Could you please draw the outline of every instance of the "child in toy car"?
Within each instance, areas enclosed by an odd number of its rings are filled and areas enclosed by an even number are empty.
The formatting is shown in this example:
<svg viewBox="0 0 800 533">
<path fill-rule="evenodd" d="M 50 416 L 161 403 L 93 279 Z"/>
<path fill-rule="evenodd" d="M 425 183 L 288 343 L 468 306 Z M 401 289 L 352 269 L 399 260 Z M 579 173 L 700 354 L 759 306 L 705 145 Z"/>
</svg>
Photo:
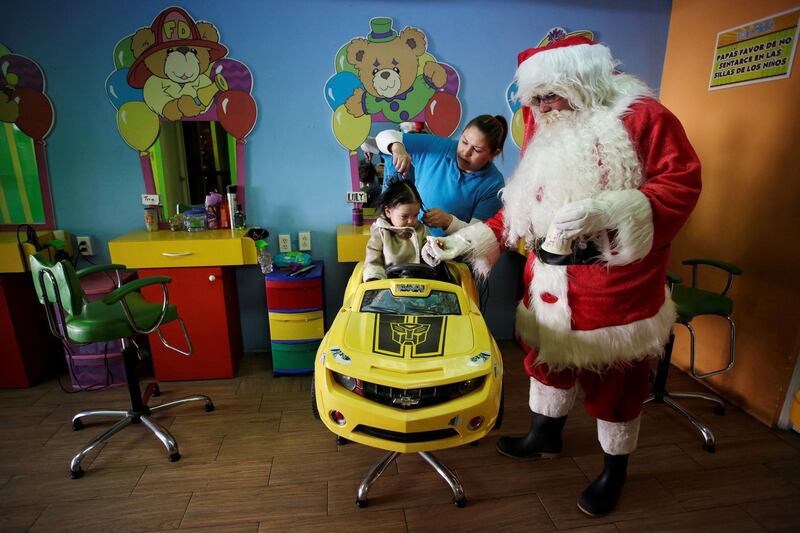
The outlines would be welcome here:
<svg viewBox="0 0 800 533">
<path fill-rule="evenodd" d="M 400 179 L 389 186 L 380 197 L 378 210 L 380 214 L 371 227 L 369 240 L 367 244 L 363 280 L 368 281 L 386 278 L 386 267 L 398 264 L 420 264 L 426 259 L 421 256 L 421 250 L 430 233 L 419 219 L 419 212 L 424 206 L 414 183 Z"/>
</svg>

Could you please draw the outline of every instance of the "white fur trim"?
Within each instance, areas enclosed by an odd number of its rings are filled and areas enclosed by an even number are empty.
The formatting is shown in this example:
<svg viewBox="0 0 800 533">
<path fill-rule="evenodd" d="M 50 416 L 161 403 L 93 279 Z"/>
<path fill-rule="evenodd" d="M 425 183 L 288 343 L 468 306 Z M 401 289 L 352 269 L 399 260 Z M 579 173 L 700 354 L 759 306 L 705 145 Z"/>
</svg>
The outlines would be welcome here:
<svg viewBox="0 0 800 533">
<path fill-rule="evenodd" d="M 535 315 L 538 319 L 540 334 L 546 330 L 559 332 L 563 335 L 571 330 L 571 310 L 569 306 L 567 270 L 567 266 L 549 265 L 536 260 L 533 265 L 533 281 L 529 288 L 531 305 Z M 545 293 L 554 296 L 558 299 L 555 303 L 547 303 L 541 298 Z"/>
<path fill-rule="evenodd" d="M 517 309 L 516 334 L 520 340 L 538 351 L 538 362 L 546 363 L 553 371 L 571 367 L 600 371 L 612 365 L 635 361 L 647 356 L 661 356 L 676 315 L 675 307 L 665 286 L 665 302 L 654 316 L 627 324 L 588 330 L 571 330 L 569 322 L 564 322 L 568 315 L 558 310 L 553 313 L 552 307 L 560 303 L 539 305 L 535 301 L 541 302 L 540 293 L 546 291 L 558 296 L 553 290 L 559 290 L 553 284 L 543 291 L 537 285 L 545 280 L 534 278 L 531 291 L 535 297 L 533 309 L 528 309 L 521 302 Z"/>
<path fill-rule="evenodd" d="M 402 143 L 402 132 L 395 130 L 384 130 L 377 135 L 375 139 L 378 149 L 385 154 L 391 154 L 389 148 L 392 143 Z"/>
<path fill-rule="evenodd" d="M 597 419 L 597 427 L 598 439 L 604 452 L 611 455 L 627 455 L 635 451 L 637 447 L 641 416 L 626 422 L 613 422 Z"/>
<path fill-rule="evenodd" d="M 473 270 L 480 278 L 488 278 L 490 271 L 499 258 L 501 250 L 494 233 L 486 224 L 475 221 L 457 232 L 453 235 L 463 238 L 467 243 L 469 247 L 465 255 L 466 260 L 473 266 Z"/>
<path fill-rule="evenodd" d="M 476 219 L 473 219 L 468 223 L 461 220 L 451 214 L 452 218 L 450 225 L 444 230 L 447 235 L 450 235 L 466 227 L 470 224 L 477 222 L 480 222 Z"/>
<path fill-rule="evenodd" d="M 598 199 L 607 202 L 610 229 L 616 230 L 616 236 L 612 243 L 604 243 L 601 247 L 602 258 L 609 266 L 624 265 L 642 259 L 649 253 L 652 247 L 654 229 L 651 205 L 646 196 L 638 190 L 624 190 L 622 191 L 610 191 L 599 194 Z"/>
<path fill-rule="evenodd" d="M 653 94 L 643 82 L 633 76 L 615 71 L 618 62 L 614 60 L 609 49 L 601 44 L 590 45 L 582 44 L 558 48 L 535 54 L 526 60 L 518 67 L 515 77 L 518 88 L 517 96 L 523 105 L 530 107 L 532 97 L 552 92 L 566 97 L 574 109 L 588 109 L 603 106 L 615 109 L 622 113 L 634 100 Z"/>
<path fill-rule="evenodd" d="M 574 386 L 569 389 L 560 389 L 552 386 L 546 385 L 531 377 L 530 381 L 529 404 L 531 410 L 535 413 L 547 416 L 553 418 L 557 418 L 567 416 L 574 403 L 577 393 L 577 388 Z"/>
</svg>

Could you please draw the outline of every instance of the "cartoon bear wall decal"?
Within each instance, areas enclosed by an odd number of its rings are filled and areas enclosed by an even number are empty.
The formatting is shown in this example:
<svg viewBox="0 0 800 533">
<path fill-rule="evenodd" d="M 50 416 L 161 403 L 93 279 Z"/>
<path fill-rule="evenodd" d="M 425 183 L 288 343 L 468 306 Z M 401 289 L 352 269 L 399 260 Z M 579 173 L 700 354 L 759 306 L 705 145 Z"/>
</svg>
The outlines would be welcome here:
<svg viewBox="0 0 800 533">
<path fill-rule="evenodd" d="M 367 38 L 354 38 L 347 47 L 347 61 L 353 65 L 364 88 L 356 88 L 345 103 L 347 111 L 354 117 L 382 112 L 390 122 L 400 122 L 410 120 L 421 112 L 435 92 L 443 87 L 447 81 L 447 73 L 442 65 L 434 61 L 426 62 L 419 73 L 419 59 L 426 51 L 427 45 L 424 33 L 417 28 L 407 27 L 398 34 L 392 27 L 392 19 L 384 17 L 371 19 L 371 31 Z"/>
</svg>

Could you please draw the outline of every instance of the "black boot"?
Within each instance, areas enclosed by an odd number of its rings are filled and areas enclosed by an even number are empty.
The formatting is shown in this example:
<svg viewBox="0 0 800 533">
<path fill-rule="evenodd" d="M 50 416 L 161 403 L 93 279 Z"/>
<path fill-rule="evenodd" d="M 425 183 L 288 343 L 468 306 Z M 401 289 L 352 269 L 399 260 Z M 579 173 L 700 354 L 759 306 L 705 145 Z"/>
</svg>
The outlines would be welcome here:
<svg viewBox="0 0 800 533">
<path fill-rule="evenodd" d="M 611 455 L 604 452 L 604 470 L 581 494 L 578 501 L 578 508 L 589 516 L 601 516 L 610 513 L 616 506 L 626 480 L 628 460 L 629 455 Z"/>
<path fill-rule="evenodd" d="M 499 439 L 496 446 L 499 453 L 503 455 L 515 458 L 534 457 L 550 458 L 561 452 L 562 446 L 561 436 L 566 420 L 566 416 L 555 418 L 536 413 L 532 413 L 531 427 L 527 435 L 520 437 L 503 437 Z"/>
</svg>

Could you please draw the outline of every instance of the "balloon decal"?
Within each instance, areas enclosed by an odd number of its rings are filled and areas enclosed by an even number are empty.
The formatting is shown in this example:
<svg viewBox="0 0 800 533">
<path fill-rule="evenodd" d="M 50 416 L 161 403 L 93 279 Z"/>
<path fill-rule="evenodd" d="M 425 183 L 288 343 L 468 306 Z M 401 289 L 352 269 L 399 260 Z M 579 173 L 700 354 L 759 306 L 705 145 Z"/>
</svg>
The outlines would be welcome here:
<svg viewBox="0 0 800 533">
<path fill-rule="evenodd" d="M 35 141 L 41 141 L 49 134 L 54 122 L 54 112 L 52 103 L 45 93 L 45 80 L 43 72 L 39 65 L 27 57 L 12 53 L 6 46 L 0 45 L 0 122 L 12 123 L 16 124 L 17 128 Z"/>
<path fill-rule="evenodd" d="M 425 108 L 425 121 L 433 134 L 444 137 L 448 137 L 454 133 L 460 121 L 461 115 L 461 107 L 457 97 L 451 94 L 442 92 L 434 95 Z"/>
<path fill-rule="evenodd" d="M 127 144 L 137 151 L 142 152 L 146 151 L 156 140 L 159 134 L 159 118 L 144 102 L 136 101 L 124 103 L 119 109 L 117 115 L 117 125 L 121 135 Z"/>
<path fill-rule="evenodd" d="M 257 112 L 255 102 L 250 94 L 240 91 L 227 91 L 218 95 L 217 102 L 217 113 L 221 124 L 225 130 L 237 139 L 241 140 L 248 135 L 254 126 Z"/>
<path fill-rule="evenodd" d="M 113 50 L 114 69 L 106 80 L 106 92 L 110 102 L 117 110 L 117 122 L 120 133 L 127 144 L 141 152 L 147 150 L 158 138 L 161 121 L 192 120 L 218 121 L 227 132 L 241 142 L 253 129 L 257 116 L 257 106 L 252 96 L 253 78 L 249 69 L 244 63 L 227 56 L 228 50 L 219 40 L 219 30 L 208 21 L 197 22 L 181 7 L 169 7 L 160 12 L 149 27 L 141 28 L 120 40 Z M 168 67 L 167 55 L 182 46 L 205 49 L 208 53 L 199 55 L 200 65 L 199 73 L 179 84 L 165 72 Z M 149 71 L 154 61 L 164 61 L 164 71 Z M 176 24 L 186 30 L 178 33 L 166 31 L 167 24 Z"/>
<path fill-rule="evenodd" d="M 350 151 L 355 151 L 366 139 L 369 134 L 372 122 L 369 115 L 363 115 L 360 117 L 354 117 L 346 110 L 344 105 L 341 105 L 334 111 L 332 127 L 337 140 L 343 147 Z"/>
</svg>

